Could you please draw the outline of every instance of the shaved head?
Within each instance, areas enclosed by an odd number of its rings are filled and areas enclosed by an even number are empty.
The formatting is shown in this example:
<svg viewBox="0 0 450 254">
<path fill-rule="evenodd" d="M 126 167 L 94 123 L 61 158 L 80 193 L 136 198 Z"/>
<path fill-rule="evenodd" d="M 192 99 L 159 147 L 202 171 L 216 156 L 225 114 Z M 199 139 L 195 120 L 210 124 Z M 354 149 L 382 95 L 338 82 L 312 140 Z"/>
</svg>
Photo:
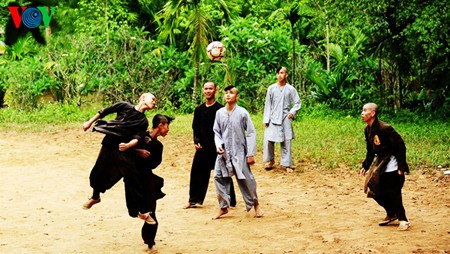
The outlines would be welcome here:
<svg viewBox="0 0 450 254">
<path fill-rule="evenodd" d="M 369 103 L 365 104 L 363 108 L 365 108 L 371 111 L 376 113 L 377 115 L 378 111 L 378 105 L 374 103 Z"/>
<path fill-rule="evenodd" d="M 206 82 L 203 86 L 210 85 L 214 85 L 212 86 L 216 87 L 216 84 L 214 82 L 210 81 Z"/>
<path fill-rule="evenodd" d="M 377 120 L 378 116 L 377 115 L 378 109 L 378 105 L 374 103 L 368 103 L 363 106 L 363 109 L 361 113 L 362 121 L 366 122 L 370 127 L 374 121 Z"/>
</svg>

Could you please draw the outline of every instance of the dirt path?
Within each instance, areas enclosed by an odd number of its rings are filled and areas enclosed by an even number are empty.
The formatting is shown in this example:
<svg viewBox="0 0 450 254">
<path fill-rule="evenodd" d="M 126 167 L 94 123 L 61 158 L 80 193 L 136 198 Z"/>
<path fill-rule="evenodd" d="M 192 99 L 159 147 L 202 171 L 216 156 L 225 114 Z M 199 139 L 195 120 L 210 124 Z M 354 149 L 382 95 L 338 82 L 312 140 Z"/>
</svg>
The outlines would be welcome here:
<svg viewBox="0 0 450 254">
<path fill-rule="evenodd" d="M 362 190 L 363 179 L 358 175 L 345 169 L 336 169 L 334 173 L 324 172 L 307 164 L 297 166 L 297 171 L 290 175 L 279 170 L 265 171 L 262 167 L 260 151 L 257 164 L 252 169 L 258 184 L 258 192 L 265 216 L 261 218 L 253 218 L 253 211 L 247 213 L 239 193 L 237 207 L 223 218 L 215 221 L 210 220 L 218 208 L 213 184 L 210 184 L 209 191 L 203 208 L 185 210 L 180 208 L 187 202 L 190 167 L 194 151 L 190 136 L 179 136 L 175 131 L 163 140 L 165 147 L 162 165 L 154 172 L 165 179 L 164 192 L 168 195 L 158 202 L 157 216 L 160 222 L 156 245 L 160 253 L 388 253 L 450 253 L 450 178 L 439 172 L 423 174 L 421 170 L 416 170 L 407 177 L 404 189 L 404 204 L 412 226 L 408 232 L 398 232 L 396 226 L 379 227 L 376 222 L 384 216 L 382 209 L 372 200 L 365 197 Z M 85 133 L 80 130 L 70 129 L 46 133 L 30 133 L 4 132 L 0 134 L 0 174 L 0 253 L 145 253 L 146 247 L 139 236 L 142 221 L 128 217 L 125 206 L 123 184 L 119 184 L 102 196 L 102 202 L 89 210 L 82 210 L 81 206 L 90 194 L 88 177 L 99 150 L 102 135 L 95 133 Z"/>
</svg>

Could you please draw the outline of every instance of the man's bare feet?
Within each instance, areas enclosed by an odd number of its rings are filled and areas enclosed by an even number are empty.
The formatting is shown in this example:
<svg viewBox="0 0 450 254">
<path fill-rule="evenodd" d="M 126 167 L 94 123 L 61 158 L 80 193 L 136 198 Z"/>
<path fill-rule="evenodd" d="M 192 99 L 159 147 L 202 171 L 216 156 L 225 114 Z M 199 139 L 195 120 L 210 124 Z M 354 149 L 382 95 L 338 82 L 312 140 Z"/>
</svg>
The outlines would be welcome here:
<svg viewBox="0 0 450 254">
<path fill-rule="evenodd" d="M 187 204 L 183 206 L 183 209 L 188 209 L 193 207 L 195 205 L 192 203 L 188 202 Z"/>
<path fill-rule="evenodd" d="M 283 168 L 287 173 L 291 173 L 294 172 L 293 168 L 284 166 L 282 166 L 282 170 Z"/>
<path fill-rule="evenodd" d="M 83 204 L 83 209 L 85 209 L 85 210 L 89 209 L 94 205 L 101 202 L 101 199 L 99 198 L 97 199 L 89 198 L 87 202 Z"/>
<path fill-rule="evenodd" d="M 218 219 L 223 215 L 224 215 L 228 213 L 228 209 L 226 208 L 222 208 L 224 209 L 220 209 L 216 215 L 212 218 L 213 220 Z"/>
<path fill-rule="evenodd" d="M 194 203 L 188 202 L 184 207 L 183 205 L 183 209 L 196 208 L 202 207 L 202 204 L 198 203 Z"/>
<path fill-rule="evenodd" d="M 259 205 L 255 205 L 254 207 L 255 213 L 255 217 L 259 218 L 263 216 L 264 214 L 264 213 L 260 207 Z"/>
<path fill-rule="evenodd" d="M 270 161 L 266 163 L 265 163 L 264 167 L 267 171 L 268 170 L 272 169 L 275 163 L 275 162 L 276 161 L 272 160 Z"/>
</svg>

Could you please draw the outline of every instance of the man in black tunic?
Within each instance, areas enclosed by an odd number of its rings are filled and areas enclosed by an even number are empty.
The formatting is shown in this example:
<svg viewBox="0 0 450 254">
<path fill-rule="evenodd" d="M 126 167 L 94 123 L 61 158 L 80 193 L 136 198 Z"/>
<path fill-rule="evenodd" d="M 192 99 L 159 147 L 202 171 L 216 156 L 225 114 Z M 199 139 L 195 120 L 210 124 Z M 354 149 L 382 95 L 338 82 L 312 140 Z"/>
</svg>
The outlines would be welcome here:
<svg viewBox="0 0 450 254">
<path fill-rule="evenodd" d="M 155 212 L 157 200 L 165 196 L 161 189 L 164 184 L 164 179 L 153 173 L 153 170 L 162 162 L 163 144 L 157 138 L 160 136 L 165 137 L 169 131 L 169 124 L 174 118 L 162 114 L 158 114 L 153 117 L 152 124 L 152 131 L 146 132 L 144 138 L 135 139 L 127 143 L 120 143 L 121 150 L 126 150 L 137 154 L 136 164 L 139 173 L 140 185 L 142 188 L 143 198 L 136 203 L 134 199 L 127 199 L 127 207 L 137 213 L 139 218 L 145 220 L 141 232 L 142 238 L 149 248 L 150 253 L 156 252 L 154 247 L 155 243 L 155 238 L 158 227 L 158 223 Z M 127 195 L 130 195 L 129 190 L 134 191 L 134 188 L 128 189 L 126 184 L 126 189 Z M 138 144 L 134 149 L 129 149 Z"/>
<path fill-rule="evenodd" d="M 365 135 L 367 153 L 361 169 L 360 174 L 364 176 L 367 174 L 364 190 L 368 197 L 374 198 L 377 203 L 384 208 L 386 212 L 386 216 L 383 220 L 379 222 L 379 226 L 385 226 L 399 219 L 399 224 L 398 229 L 403 231 L 408 229 L 410 225 L 406 216 L 402 200 L 402 188 L 405 181 L 405 173 L 409 173 L 409 167 L 406 161 L 406 147 L 404 142 L 400 135 L 388 124 L 378 120 L 378 106 L 374 103 L 368 103 L 363 106 L 362 119 L 367 124 L 364 131 Z M 376 154 L 377 158 L 373 166 L 371 166 Z"/>
<path fill-rule="evenodd" d="M 211 170 L 214 168 L 215 162 L 217 155 L 214 139 L 213 127 L 216 113 L 217 110 L 223 107 L 223 105 L 216 101 L 215 96 L 217 89 L 216 85 L 212 82 L 206 82 L 203 87 L 203 93 L 206 101 L 198 106 L 197 107 L 194 112 L 194 116 L 192 125 L 194 142 L 195 148 L 196 150 L 192 165 L 190 176 L 189 201 L 184 207 L 185 209 L 197 207 L 203 204 L 207 191 L 209 183 Z M 234 207 L 236 204 L 236 199 L 233 185 L 231 185 L 231 203 L 230 205 Z"/>
<path fill-rule="evenodd" d="M 119 144 L 123 142 L 128 142 L 133 135 L 147 131 L 148 125 L 148 121 L 144 112 L 153 109 L 156 104 L 156 99 L 154 95 L 149 93 L 144 93 L 140 98 L 139 104 L 135 106 L 127 102 L 119 102 L 109 107 L 99 110 L 97 114 L 83 124 L 84 131 L 88 130 L 95 121 L 97 122 L 92 130 L 106 134 L 102 142 L 102 146 L 96 162 L 90 174 L 90 185 L 93 189 L 93 193 L 87 202 L 83 204 L 83 209 L 89 209 L 94 205 L 101 201 L 100 194 L 111 188 L 123 177 L 125 182 L 130 186 L 138 185 L 134 154 L 132 156 L 129 151 L 119 151 Z M 108 121 L 97 121 L 112 113 L 117 113 L 115 120 Z M 136 201 L 141 197 L 133 197 Z"/>
</svg>

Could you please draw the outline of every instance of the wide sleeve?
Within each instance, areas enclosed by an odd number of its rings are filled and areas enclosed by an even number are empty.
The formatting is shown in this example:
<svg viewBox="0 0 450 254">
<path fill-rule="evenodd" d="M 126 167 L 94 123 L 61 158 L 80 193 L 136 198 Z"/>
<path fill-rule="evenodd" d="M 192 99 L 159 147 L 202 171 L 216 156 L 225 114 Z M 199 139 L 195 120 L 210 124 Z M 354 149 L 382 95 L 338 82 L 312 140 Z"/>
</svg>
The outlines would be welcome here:
<svg viewBox="0 0 450 254">
<path fill-rule="evenodd" d="M 213 127 L 214 135 L 214 140 L 216 148 L 221 147 L 224 145 L 222 131 L 220 127 L 220 122 L 221 120 L 220 115 L 220 111 L 222 110 L 218 110 L 216 113 L 216 115 Z"/>
<path fill-rule="evenodd" d="M 194 112 L 193 123 L 192 121 L 193 136 L 194 144 L 196 144 L 200 143 L 199 130 L 200 132 L 200 124 L 202 124 L 198 121 L 200 121 L 199 112 L 199 107 L 197 107 Z"/>
<path fill-rule="evenodd" d="M 271 92 L 271 86 L 269 86 L 268 90 L 267 88 L 265 103 L 263 117 L 263 122 L 264 124 L 268 124 L 270 121 L 270 117 L 272 105 Z"/>
<path fill-rule="evenodd" d="M 365 131 L 366 149 L 366 157 L 363 163 L 362 162 L 362 167 L 366 170 L 368 170 L 370 167 L 374 159 L 375 155 L 374 151 L 373 153 L 373 148 L 369 138 L 368 130 L 366 128 Z"/>
<path fill-rule="evenodd" d="M 289 112 L 295 116 L 297 116 L 296 115 L 298 111 L 301 107 L 301 103 L 300 98 L 298 93 L 294 87 L 292 87 L 291 96 L 291 100 L 293 104 L 293 105 Z"/>
<path fill-rule="evenodd" d="M 256 131 L 254 125 L 248 112 L 245 112 L 245 116 L 244 120 L 246 133 L 247 153 L 247 157 L 256 155 Z"/>
<path fill-rule="evenodd" d="M 117 113 L 117 112 L 122 110 L 126 105 L 126 104 L 122 102 L 118 102 L 108 107 L 102 109 L 97 112 L 100 114 L 100 119 L 101 119 L 108 115 L 112 113 Z"/>
</svg>

